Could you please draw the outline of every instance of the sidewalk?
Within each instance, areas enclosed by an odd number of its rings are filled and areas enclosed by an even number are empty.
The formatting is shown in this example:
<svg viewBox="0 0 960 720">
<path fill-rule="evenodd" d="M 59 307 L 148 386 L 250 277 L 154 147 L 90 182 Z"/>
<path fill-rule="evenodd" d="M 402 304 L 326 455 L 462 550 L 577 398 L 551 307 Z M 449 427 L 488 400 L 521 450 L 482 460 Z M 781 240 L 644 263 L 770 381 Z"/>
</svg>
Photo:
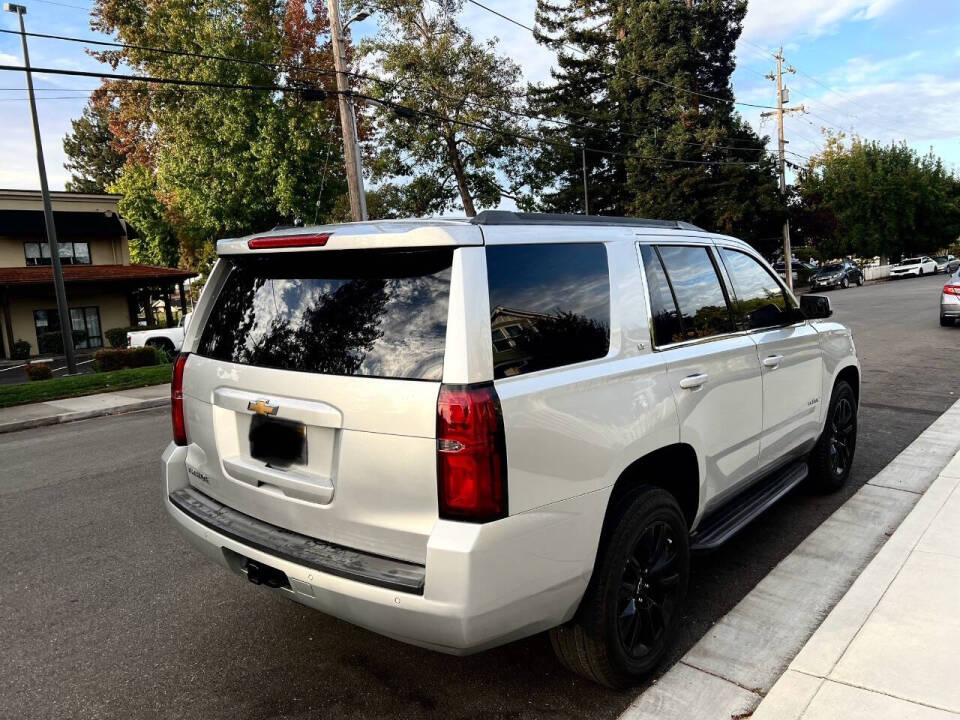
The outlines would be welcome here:
<svg viewBox="0 0 960 720">
<path fill-rule="evenodd" d="M 123 413 L 168 405 L 170 401 L 170 384 L 163 384 L 51 401 L 5 408 L 0 408 L 0 434 L 42 426 L 68 422 L 106 415 Z"/>
<path fill-rule="evenodd" d="M 752 715 L 752 720 L 960 720 L 960 561 L 960 454 L 958 452 L 803 648 Z"/>
</svg>

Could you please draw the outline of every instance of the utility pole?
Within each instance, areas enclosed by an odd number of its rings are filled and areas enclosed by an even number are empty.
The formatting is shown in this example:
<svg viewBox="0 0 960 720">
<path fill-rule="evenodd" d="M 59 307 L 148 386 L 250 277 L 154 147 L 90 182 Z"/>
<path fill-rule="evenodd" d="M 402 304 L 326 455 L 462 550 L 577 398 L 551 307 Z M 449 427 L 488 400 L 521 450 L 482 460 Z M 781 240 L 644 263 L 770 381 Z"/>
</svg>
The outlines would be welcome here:
<svg viewBox="0 0 960 720">
<path fill-rule="evenodd" d="M 586 147 L 584 143 L 581 147 L 582 151 L 583 182 L 584 194 L 584 214 L 589 216 L 588 180 L 586 158 Z"/>
<path fill-rule="evenodd" d="M 43 154 L 32 80 L 32 76 L 23 16 L 27 11 L 26 6 L 4 3 L 4 10 L 18 14 L 28 94 L 34 133 L 46 231 L 54 279 L 55 292 L 63 346 L 69 375 L 76 373 L 76 362 L 71 320 L 66 296 L 58 243 Z"/>
<path fill-rule="evenodd" d="M 783 72 L 796 73 L 795 69 L 788 65 L 784 70 L 783 65 L 785 60 L 781 47 L 775 57 L 777 64 L 776 74 L 767 74 L 767 79 L 776 81 L 777 87 L 777 110 L 761 113 L 762 117 L 776 116 L 778 121 L 779 182 L 781 192 L 785 197 L 786 189 L 785 162 L 785 149 L 786 141 L 784 135 L 784 115 L 797 112 L 806 112 L 803 105 L 793 108 L 785 108 L 784 103 L 789 101 L 789 90 L 783 86 Z M 785 267 L 785 277 L 788 288 L 793 289 L 792 276 L 792 254 L 790 236 L 789 218 L 784 222 L 783 231 L 783 247 Z"/>
<path fill-rule="evenodd" d="M 361 157 L 359 149 L 355 114 L 343 36 L 344 28 L 340 14 L 339 0 L 328 0 L 328 10 L 338 90 L 338 102 L 344 148 L 345 165 L 352 218 L 355 222 L 366 221 L 368 217 L 362 175 Z M 362 19 L 366 14 L 352 19 Z"/>
</svg>

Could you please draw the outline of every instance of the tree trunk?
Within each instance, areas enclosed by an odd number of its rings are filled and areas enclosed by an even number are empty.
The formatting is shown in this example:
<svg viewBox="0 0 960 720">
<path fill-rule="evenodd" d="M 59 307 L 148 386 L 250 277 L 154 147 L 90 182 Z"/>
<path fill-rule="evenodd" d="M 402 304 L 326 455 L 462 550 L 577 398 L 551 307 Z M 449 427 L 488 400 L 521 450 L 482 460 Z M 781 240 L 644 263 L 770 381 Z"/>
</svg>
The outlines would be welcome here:
<svg viewBox="0 0 960 720">
<path fill-rule="evenodd" d="M 447 146 L 449 159 L 455 176 L 457 181 L 458 188 L 467 218 L 477 215 L 469 189 L 466 176 L 455 140 L 450 134 L 445 137 Z"/>
</svg>

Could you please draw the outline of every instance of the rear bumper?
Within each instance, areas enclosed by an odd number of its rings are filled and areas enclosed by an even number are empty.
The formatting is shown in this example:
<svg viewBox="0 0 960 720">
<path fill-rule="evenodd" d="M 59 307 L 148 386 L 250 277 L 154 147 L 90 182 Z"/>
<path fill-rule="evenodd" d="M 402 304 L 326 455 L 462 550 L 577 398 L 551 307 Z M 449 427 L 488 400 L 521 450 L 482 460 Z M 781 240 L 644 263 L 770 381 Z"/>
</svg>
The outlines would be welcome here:
<svg viewBox="0 0 960 720">
<path fill-rule="evenodd" d="M 290 581 L 290 588 L 273 589 L 305 605 L 395 639 L 452 654 L 469 654 L 559 625 L 573 616 L 591 575 L 609 488 L 485 524 L 475 524 L 437 520 L 429 539 L 421 593 L 373 584 L 369 578 L 350 577 L 291 560 L 296 555 L 269 550 L 269 545 L 202 521 L 172 502 L 170 494 L 189 486 L 185 465 L 186 448 L 171 444 L 163 454 L 166 508 L 184 537 L 209 560 L 242 574 L 241 556 L 283 571 Z"/>
<path fill-rule="evenodd" d="M 951 317 L 955 318 L 960 317 L 960 297 L 949 295 L 945 293 L 941 295 L 940 314 L 945 317 Z"/>
</svg>

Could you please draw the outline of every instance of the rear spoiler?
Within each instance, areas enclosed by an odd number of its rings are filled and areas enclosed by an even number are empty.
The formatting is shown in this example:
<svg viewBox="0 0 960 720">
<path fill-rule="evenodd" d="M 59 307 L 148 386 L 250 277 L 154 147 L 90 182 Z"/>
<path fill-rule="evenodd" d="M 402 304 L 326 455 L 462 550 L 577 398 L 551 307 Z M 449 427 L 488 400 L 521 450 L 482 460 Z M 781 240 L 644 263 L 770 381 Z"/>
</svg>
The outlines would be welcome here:
<svg viewBox="0 0 960 720">
<path fill-rule="evenodd" d="M 380 221 L 299 228 L 284 228 L 238 238 L 222 239 L 217 242 L 217 253 L 221 256 L 292 252 L 427 247 L 464 246 L 483 245 L 483 237 L 480 228 L 462 220 L 447 220 L 439 219 L 427 221 Z"/>
</svg>

